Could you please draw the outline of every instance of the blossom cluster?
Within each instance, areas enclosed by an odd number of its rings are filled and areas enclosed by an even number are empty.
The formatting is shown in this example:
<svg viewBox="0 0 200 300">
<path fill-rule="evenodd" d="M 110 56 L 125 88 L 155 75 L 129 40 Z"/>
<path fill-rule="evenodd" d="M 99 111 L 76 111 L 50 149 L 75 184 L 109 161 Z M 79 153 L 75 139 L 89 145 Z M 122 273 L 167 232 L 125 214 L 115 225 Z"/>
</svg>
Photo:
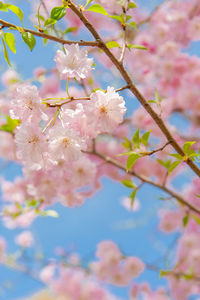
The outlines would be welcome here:
<svg viewBox="0 0 200 300">
<path fill-rule="evenodd" d="M 125 257 L 124 258 L 119 248 L 114 242 L 110 241 L 103 241 L 98 245 L 96 255 L 100 260 L 91 264 L 91 268 L 95 275 L 101 280 L 106 281 L 112 284 L 120 286 L 125 286 L 129 284 L 132 279 L 137 277 L 143 272 L 145 267 L 143 262 L 138 258 L 133 256 Z"/>
</svg>

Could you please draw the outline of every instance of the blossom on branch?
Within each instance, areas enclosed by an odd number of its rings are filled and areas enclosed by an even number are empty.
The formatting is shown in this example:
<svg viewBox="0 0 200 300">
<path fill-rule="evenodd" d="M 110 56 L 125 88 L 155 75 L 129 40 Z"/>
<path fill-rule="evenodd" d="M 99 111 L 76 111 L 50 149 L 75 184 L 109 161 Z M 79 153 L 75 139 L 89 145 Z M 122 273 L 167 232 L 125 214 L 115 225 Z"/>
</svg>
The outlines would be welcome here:
<svg viewBox="0 0 200 300">
<path fill-rule="evenodd" d="M 89 74 L 92 68 L 93 60 L 92 58 L 88 58 L 87 51 L 84 49 L 80 49 L 77 43 L 72 45 L 64 45 L 65 53 L 58 49 L 55 58 L 56 65 L 58 70 L 60 74 L 61 79 L 74 78 L 78 80 L 86 78 Z"/>
</svg>

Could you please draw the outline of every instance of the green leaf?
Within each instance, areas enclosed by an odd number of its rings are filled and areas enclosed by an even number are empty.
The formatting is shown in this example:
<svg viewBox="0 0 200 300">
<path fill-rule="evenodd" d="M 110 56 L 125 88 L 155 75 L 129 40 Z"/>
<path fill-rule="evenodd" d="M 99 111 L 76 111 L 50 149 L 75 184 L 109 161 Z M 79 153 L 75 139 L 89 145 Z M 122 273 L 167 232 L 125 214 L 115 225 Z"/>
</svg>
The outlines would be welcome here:
<svg viewBox="0 0 200 300">
<path fill-rule="evenodd" d="M 85 8 L 94 0 L 88 0 L 86 3 L 87 4 L 83 7 Z"/>
<path fill-rule="evenodd" d="M 125 22 L 124 21 L 123 17 L 118 15 L 112 15 L 114 16 L 110 16 L 110 18 L 117 20 L 121 23 Z"/>
<path fill-rule="evenodd" d="M 126 168 L 127 172 L 132 168 L 134 164 L 137 160 L 138 159 L 140 158 L 140 155 L 136 153 L 134 154 L 132 154 L 128 157 L 127 162 L 127 167 Z"/>
<path fill-rule="evenodd" d="M 129 10 L 131 8 L 136 8 L 137 6 L 134 2 L 130 2 L 128 5 Z"/>
<path fill-rule="evenodd" d="M 118 156 L 128 156 L 134 154 L 136 154 L 136 152 L 132 151 L 127 151 L 129 152 L 125 152 L 117 155 Z"/>
<path fill-rule="evenodd" d="M 120 45 L 115 41 L 110 41 L 106 43 L 106 46 L 109 48 L 120 47 Z"/>
<path fill-rule="evenodd" d="M 174 161 L 170 166 L 168 169 L 168 174 L 169 174 L 182 162 L 180 161 Z"/>
<path fill-rule="evenodd" d="M 183 149 L 184 153 L 188 155 L 189 155 L 194 152 L 195 152 L 192 148 L 191 150 L 191 146 L 197 142 L 195 141 L 189 141 L 185 143 L 184 142 Z"/>
<path fill-rule="evenodd" d="M 12 33 L 8 32 L 9 33 L 4 33 L 3 36 L 6 43 L 10 49 L 13 53 L 16 53 L 15 42 L 15 37 Z"/>
<path fill-rule="evenodd" d="M 196 215 L 192 215 L 193 219 L 197 222 L 198 225 L 200 225 L 200 217 L 199 219 Z"/>
<path fill-rule="evenodd" d="M 15 202 L 15 205 L 18 210 L 22 210 L 22 207 L 20 203 L 19 202 Z"/>
<path fill-rule="evenodd" d="M 162 99 L 159 94 L 157 89 L 155 89 L 155 99 L 157 103 L 161 103 L 162 101 Z"/>
<path fill-rule="evenodd" d="M 4 57 L 9 66 L 11 66 L 9 59 L 7 50 L 3 37 L 1 36 L 2 41 L 4 49 Z"/>
<path fill-rule="evenodd" d="M 36 41 L 34 35 L 28 32 L 23 32 L 22 35 L 22 37 L 25 43 L 27 44 L 31 51 L 32 51 L 36 43 Z"/>
<path fill-rule="evenodd" d="M 179 160 L 183 160 L 183 156 L 179 155 L 181 154 L 175 153 L 176 154 L 171 154 L 169 155 Z"/>
<path fill-rule="evenodd" d="M 21 21 L 23 24 L 23 12 L 20 8 L 16 6 L 11 4 L 7 4 L 9 10 L 10 10 L 18 16 L 18 17 Z"/>
<path fill-rule="evenodd" d="M 183 219 L 182 220 L 184 228 L 185 227 L 186 227 L 189 221 L 190 215 L 188 214 L 187 213 Z"/>
<path fill-rule="evenodd" d="M 7 12 L 8 10 L 8 5 L 4 3 L 1 1 L 0 2 L 0 10 L 5 11 Z"/>
<path fill-rule="evenodd" d="M 134 183 L 135 182 L 133 182 L 130 180 L 122 180 L 121 183 L 128 188 L 135 188 L 136 187 Z"/>
<path fill-rule="evenodd" d="M 137 148 L 139 148 L 140 144 L 139 129 L 137 129 L 137 130 L 134 134 L 132 139 L 134 147 Z"/>
<path fill-rule="evenodd" d="M 132 150 L 132 145 L 130 140 L 125 137 L 123 137 L 124 141 L 123 143 L 122 141 L 122 145 L 125 149 Z"/>
<path fill-rule="evenodd" d="M 57 20 L 50 18 L 49 18 L 45 20 L 44 25 L 45 27 L 49 25 L 54 25 L 57 21 Z"/>
<path fill-rule="evenodd" d="M 34 198 L 32 199 L 27 201 L 27 206 L 30 207 L 36 207 L 38 204 L 38 200 L 37 202 Z"/>
<path fill-rule="evenodd" d="M 64 17 L 66 13 L 66 8 L 64 7 L 54 7 L 51 12 L 51 16 L 50 16 L 51 18 L 56 20 L 57 21 Z"/>
<path fill-rule="evenodd" d="M 184 276 L 183 276 L 186 280 L 190 280 L 194 279 L 194 275 L 192 274 L 184 274 Z"/>
<path fill-rule="evenodd" d="M 62 33 L 67 34 L 73 32 L 77 30 L 77 27 L 70 27 L 68 28 Z"/>
<path fill-rule="evenodd" d="M 149 100 L 146 102 L 151 103 L 156 103 L 156 101 L 154 100 Z"/>
<path fill-rule="evenodd" d="M 148 51 L 150 50 L 146 47 L 142 45 L 137 45 L 129 44 L 128 47 L 129 49 L 133 48 L 143 50 L 147 50 Z"/>
<path fill-rule="evenodd" d="M 91 5 L 87 10 L 87 11 L 91 11 L 105 15 L 108 15 L 107 11 L 99 4 L 93 4 L 95 5 Z"/>
<path fill-rule="evenodd" d="M 129 197 L 130 197 L 131 201 L 131 207 L 133 207 L 134 202 L 137 190 L 138 189 L 134 189 L 132 193 L 131 193 Z"/>
<path fill-rule="evenodd" d="M 171 160 L 162 161 L 161 159 L 157 159 L 158 163 L 159 163 L 166 168 L 169 169 L 169 168 L 171 164 Z"/>
<path fill-rule="evenodd" d="M 169 271 L 161 270 L 160 272 L 160 276 L 163 277 L 165 276 L 170 275 L 171 272 Z"/>
<path fill-rule="evenodd" d="M 151 130 L 143 134 L 142 139 L 141 137 L 141 141 L 146 148 L 148 143 L 148 142 L 151 131 Z"/>
<path fill-rule="evenodd" d="M 129 23 L 126 24 L 132 27 L 136 30 L 138 29 L 137 26 L 136 22 L 132 21 Z M 148 50 L 147 47 L 146 49 Z M 143 45 L 143 47 L 144 47 L 144 46 Z"/>
<path fill-rule="evenodd" d="M 7 116 L 7 122 L 4 124 L 0 126 L 0 129 L 7 132 L 13 133 L 15 129 L 20 123 L 21 122 L 17 119 L 13 119 L 9 117 L 11 116 Z"/>
</svg>

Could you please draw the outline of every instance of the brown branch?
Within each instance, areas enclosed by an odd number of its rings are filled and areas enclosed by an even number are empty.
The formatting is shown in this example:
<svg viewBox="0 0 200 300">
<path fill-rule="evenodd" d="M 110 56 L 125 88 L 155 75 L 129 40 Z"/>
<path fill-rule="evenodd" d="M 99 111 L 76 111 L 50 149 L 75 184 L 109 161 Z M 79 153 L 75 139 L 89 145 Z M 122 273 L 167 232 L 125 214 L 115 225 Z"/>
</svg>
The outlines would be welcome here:
<svg viewBox="0 0 200 300">
<path fill-rule="evenodd" d="M 75 101 L 80 100 L 78 101 L 86 100 L 90 100 L 90 97 L 81 97 L 77 98 L 71 97 L 70 98 L 69 97 L 65 98 L 60 98 L 58 99 L 57 97 L 57 100 L 61 99 L 60 100 L 65 102 L 57 103 L 51 103 L 43 102 L 49 107 L 61 107 L 61 106 L 72 102 Z M 56 99 L 54 98 L 46 98 L 45 101 L 54 100 Z M 63 100 L 68 100 L 66 101 Z"/>
<path fill-rule="evenodd" d="M 157 183 L 142 175 L 137 174 L 134 170 L 126 172 L 126 167 L 122 164 L 120 163 L 116 160 L 108 156 L 106 156 L 99 152 L 94 151 L 90 152 L 83 152 L 89 154 L 94 155 L 102 159 L 109 164 L 110 164 L 122 170 L 128 174 L 134 176 L 143 182 L 153 186 L 167 193 L 177 200 L 177 201 L 183 205 L 184 205 L 194 212 L 199 214 L 200 216 L 200 209 L 195 206 L 192 204 L 186 201 L 183 197 L 167 187 L 162 185 L 162 184 Z"/>
<path fill-rule="evenodd" d="M 132 81 L 131 77 L 125 69 L 122 63 L 121 64 L 117 58 L 116 58 L 103 41 L 102 39 L 96 30 L 93 26 L 83 14 L 81 10 L 74 4 L 73 4 L 71 0 L 65 0 L 66 3 L 69 7 L 80 19 L 91 33 L 100 47 L 113 63 L 116 67 L 126 82 L 129 87 L 131 91 L 139 101 L 146 111 L 150 114 L 152 118 L 158 126 L 167 139 L 171 144 L 176 151 L 178 153 L 182 156 L 186 156 L 182 149 L 166 126 L 163 121 L 157 113 L 153 110 L 151 106 L 137 88 Z M 200 177 L 200 170 L 196 164 L 190 159 L 189 158 L 185 161 L 195 173 Z"/>
<path fill-rule="evenodd" d="M 70 103 L 70 102 L 80 100 L 78 101 L 86 100 L 90 100 L 90 99 L 89 95 L 88 97 L 80 97 L 76 98 L 72 97 L 62 97 L 58 98 L 60 97 L 53 98 L 51 97 L 43 99 L 44 103 L 49 107 L 61 107 L 62 105 Z M 64 101 L 65 102 L 57 103 L 48 103 L 45 101 L 49 101 L 52 100 Z M 117 92 L 122 91 L 128 88 L 128 86 L 124 86 L 124 87 L 117 89 L 114 91 Z M 68 101 L 65 101 L 66 100 Z"/>
<path fill-rule="evenodd" d="M 146 155 L 150 156 L 154 154 L 163 150 L 164 150 L 165 147 L 171 144 L 171 142 L 169 141 L 167 142 L 161 147 L 157 149 L 147 152 L 141 152 L 142 155 L 146 156 Z"/>
<path fill-rule="evenodd" d="M 98 46 L 98 43 L 94 41 L 95 42 L 89 41 L 73 41 L 67 40 L 51 35 L 41 32 L 32 30 L 30 29 L 25 28 L 21 28 L 17 26 L 16 25 L 5 21 L 1 19 L 0 20 L 0 25 L 1 23 L 3 27 L 10 28 L 12 27 L 21 32 L 28 32 L 36 36 L 50 40 L 60 43 L 64 45 L 65 44 L 71 45 L 73 44 L 77 44 L 80 46 L 89 46 L 94 47 Z"/>
</svg>

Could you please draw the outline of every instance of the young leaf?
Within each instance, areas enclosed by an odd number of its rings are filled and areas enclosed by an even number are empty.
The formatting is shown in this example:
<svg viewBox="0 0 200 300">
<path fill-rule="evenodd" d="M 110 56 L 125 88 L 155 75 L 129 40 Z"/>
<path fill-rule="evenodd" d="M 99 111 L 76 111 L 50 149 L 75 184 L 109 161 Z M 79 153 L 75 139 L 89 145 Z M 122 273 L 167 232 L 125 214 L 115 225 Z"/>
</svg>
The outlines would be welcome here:
<svg viewBox="0 0 200 300">
<path fill-rule="evenodd" d="M 146 148 L 147 146 L 150 134 L 151 131 L 147 131 L 149 132 L 144 133 L 141 139 L 141 141 Z"/>
<path fill-rule="evenodd" d="M 186 227 L 189 221 L 190 215 L 188 214 L 186 214 L 182 221 L 183 222 L 183 226 Z"/>
<path fill-rule="evenodd" d="M 128 49 L 133 48 L 142 50 L 146 50 L 148 51 L 150 50 L 146 47 L 142 45 L 136 45 L 130 44 L 128 47 L 130 48 Z"/>
<path fill-rule="evenodd" d="M 8 8 L 9 9 L 18 16 L 18 17 L 21 21 L 23 24 L 23 12 L 20 8 L 16 6 L 11 4 L 7 4 Z"/>
<path fill-rule="evenodd" d="M 15 129 L 20 123 L 21 122 L 17 119 L 13 119 L 9 117 L 11 116 L 7 116 L 7 122 L 4 124 L 0 126 L 0 129 L 7 132 L 13 133 Z"/>
<path fill-rule="evenodd" d="M 120 157 L 121 156 L 127 156 L 137 153 L 133 151 L 130 151 L 126 152 L 116 155 Z"/>
<path fill-rule="evenodd" d="M 157 103 L 161 103 L 162 101 L 162 99 L 159 94 L 156 88 L 155 91 L 155 99 Z"/>
<path fill-rule="evenodd" d="M 126 168 L 127 172 L 132 168 L 134 164 L 137 160 L 138 159 L 140 158 L 140 155 L 136 153 L 132 154 L 128 157 L 127 162 L 127 167 Z"/>
<path fill-rule="evenodd" d="M 122 180 L 121 183 L 128 188 L 135 188 L 136 187 L 134 183 L 130 180 Z"/>
<path fill-rule="evenodd" d="M 170 154 L 170 156 L 174 157 L 179 160 L 183 160 L 183 156 L 179 155 L 181 154 L 176 153 L 174 154 Z"/>
<path fill-rule="evenodd" d="M 110 16 L 110 18 L 118 20 L 120 23 L 123 23 L 124 21 L 122 16 L 116 15 L 112 15 L 114 16 Z"/>
<path fill-rule="evenodd" d="M 188 155 L 189 155 L 195 151 L 192 149 L 191 150 L 191 146 L 197 142 L 194 141 L 189 141 L 185 143 L 184 142 L 183 149 L 184 153 Z"/>
<path fill-rule="evenodd" d="M 130 197 L 131 201 L 131 207 L 133 207 L 134 202 L 137 190 L 138 189 L 134 189 L 132 193 L 131 193 L 129 197 Z"/>
<path fill-rule="evenodd" d="M 134 2 L 130 2 L 128 5 L 129 10 L 131 8 L 136 8 L 137 6 Z"/>
<path fill-rule="evenodd" d="M 134 134 L 132 139 L 134 147 L 137 148 L 139 148 L 140 144 L 139 129 L 137 129 L 137 130 Z"/>
<path fill-rule="evenodd" d="M 192 215 L 193 219 L 197 222 L 198 225 L 200 225 L 200 217 L 199 219 L 196 215 Z"/>
<path fill-rule="evenodd" d="M 94 0 L 88 0 L 85 6 L 84 5 L 84 10 L 90 3 Z"/>
<path fill-rule="evenodd" d="M 1 1 L 0 2 L 0 10 L 5 11 L 7 12 L 8 10 L 8 4 L 6 4 Z"/>
<path fill-rule="evenodd" d="M 34 35 L 28 32 L 23 32 L 22 35 L 22 37 L 25 43 L 27 44 L 31 51 L 32 51 L 36 43 L 36 41 Z"/>
<path fill-rule="evenodd" d="M 53 19 L 57 21 L 64 17 L 66 13 L 66 8 L 64 7 L 54 7 L 51 12 L 51 19 Z"/>
<path fill-rule="evenodd" d="M 93 4 L 95 5 L 91 5 L 87 10 L 87 11 L 91 11 L 105 15 L 108 15 L 107 11 L 99 4 Z"/>
<path fill-rule="evenodd" d="M 124 142 L 122 142 L 122 145 L 125 149 L 132 150 L 132 145 L 130 140 L 125 137 L 122 138 L 124 138 Z"/>
<path fill-rule="evenodd" d="M 12 33 L 8 32 L 9 33 L 4 33 L 3 36 L 6 43 L 10 49 L 13 53 L 16 53 L 15 42 L 15 37 Z"/>
<path fill-rule="evenodd" d="M 156 103 L 156 101 L 154 100 L 148 100 L 148 103 Z"/>
<path fill-rule="evenodd" d="M 180 161 L 174 161 L 170 166 L 168 169 L 168 174 L 169 174 L 182 162 Z"/>
<path fill-rule="evenodd" d="M 111 42 L 107 42 L 106 45 L 108 48 L 120 47 L 120 45 L 115 41 L 109 41 Z"/>
<path fill-rule="evenodd" d="M 161 161 L 163 160 L 157 159 L 158 163 L 159 163 L 164 167 L 167 169 L 169 169 L 171 162 L 171 160 Z"/>
<path fill-rule="evenodd" d="M 73 32 L 77 30 L 77 27 L 70 27 L 66 29 L 63 33 L 63 34 L 67 34 Z"/>
<path fill-rule="evenodd" d="M 49 18 L 45 20 L 44 25 L 45 27 L 49 25 L 53 25 L 58 21 L 55 19 Z"/>
<path fill-rule="evenodd" d="M 2 41 L 4 49 L 4 57 L 9 66 L 11 66 L 9 59 L 7 50 L 3 37 L 1 36 Z"/>
<path fill-rule="evenodd" d="M 137 26 L 136 22 L 132 21 L 129 23 L 126 24 L 132 27 L 136 30 L 138 29 Z"/>
</svg>

